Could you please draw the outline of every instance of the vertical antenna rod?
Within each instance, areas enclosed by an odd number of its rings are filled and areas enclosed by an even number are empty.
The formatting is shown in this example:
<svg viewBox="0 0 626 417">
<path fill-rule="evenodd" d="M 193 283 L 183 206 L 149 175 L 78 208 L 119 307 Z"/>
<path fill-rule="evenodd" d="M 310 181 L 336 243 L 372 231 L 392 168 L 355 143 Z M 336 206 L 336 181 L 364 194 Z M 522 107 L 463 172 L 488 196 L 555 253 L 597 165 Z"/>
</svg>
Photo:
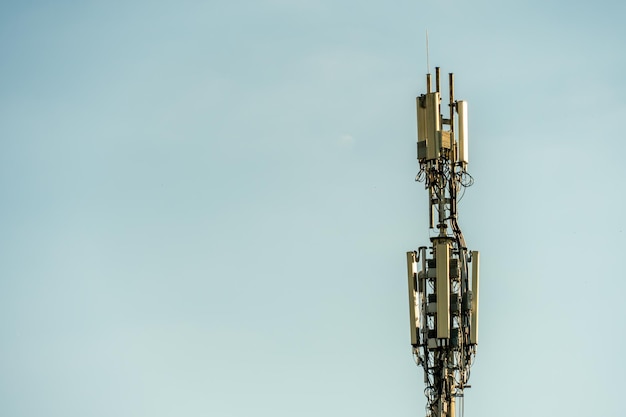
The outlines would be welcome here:
<svg viewBox="0 0 626 417">
<path fill-rule="evenodd" d="M 429 44 L 428 29 L 426 29 L 426 49 L 427 67 L 427 74 L 430 74 L 430 70 L 429 55 Z"/>
<path fill-rule="evenodd" d="M 427 93 L 431 93 L 431 76 L 430 72 L 429 55 L 429 44 L 428 31 L 426 28 L 426 50 L 427 66 L 426 87 Z"/>
</svg>

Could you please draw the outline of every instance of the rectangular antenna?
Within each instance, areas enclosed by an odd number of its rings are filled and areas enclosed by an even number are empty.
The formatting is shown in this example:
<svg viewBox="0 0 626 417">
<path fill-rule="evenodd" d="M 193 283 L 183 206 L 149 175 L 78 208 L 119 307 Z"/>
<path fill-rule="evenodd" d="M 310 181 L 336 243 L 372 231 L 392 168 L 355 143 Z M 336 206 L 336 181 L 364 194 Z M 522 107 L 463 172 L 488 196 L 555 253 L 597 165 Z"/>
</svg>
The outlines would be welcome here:
<svg viewBox="0 0 626 417">
<path fill-rule="evenodd" d="M 408 281 L 409 301 L 410 323 L 410 328 L 411 344 L 415 346 L 418 344 L 418 334 L 417 334 L 419 326 L 416 315 L 417 306 L 416 297 L 416 287 L 417 271 L 416 256 L 415 252 L 407 252 L 407 263 Z"/>
<path fill-rule="evenodd" d="M 439 150 L 441 146 L 440 129 L 441 131 L 440 118 L 440 93 L 434 92 L 416 98 L 417 118 L 418 142 L 418 159 L 423 159 L 430 160 L 439 158 Z"/>
<path fill-rule="evenodd" d="M 478 344 L 478 323 L 479 291 L 479 259 L 480 259 L 478 251 L 472 251 L 471 261 L 472 265 L 472 307 L 471 316 L 470 339 L 470 344 Z"/>
<path fill-rule="evenodd" d="M 458 161 L 465 165 L 469 163 L 469 157 L 468 153 L 469 149 L 468 142 L 468 117 L 467 113 L 468 107 L 466 101 L 457 101 L 458 125 L 458 134 L 459 146 Z"/>
<path fill-rule="evenodd" d="M 435 248 L 436 270 L 436 292 L 437 314 L 436 318 L 437 338 L 450 338 L 450 289 L 449 268 L 450 246 L 449 242 L 437 243 Z"/>
</svg>

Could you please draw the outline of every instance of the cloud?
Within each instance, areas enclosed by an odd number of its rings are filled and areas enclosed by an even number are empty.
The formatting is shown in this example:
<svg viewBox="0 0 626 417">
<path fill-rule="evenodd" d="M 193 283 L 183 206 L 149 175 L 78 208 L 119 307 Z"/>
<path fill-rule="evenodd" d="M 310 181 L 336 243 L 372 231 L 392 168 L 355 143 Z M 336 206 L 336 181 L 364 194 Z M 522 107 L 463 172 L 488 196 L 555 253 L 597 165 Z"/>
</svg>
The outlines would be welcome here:
<svg viewBox="0 0 626 417">
<path fill-rule="evenodd" d="M 341 134 L 336 142 L 342 147 L 346 148 L 350 148 L 354 146 L 355 140 L 353 136 L 349 134 Z"/>
</svg>

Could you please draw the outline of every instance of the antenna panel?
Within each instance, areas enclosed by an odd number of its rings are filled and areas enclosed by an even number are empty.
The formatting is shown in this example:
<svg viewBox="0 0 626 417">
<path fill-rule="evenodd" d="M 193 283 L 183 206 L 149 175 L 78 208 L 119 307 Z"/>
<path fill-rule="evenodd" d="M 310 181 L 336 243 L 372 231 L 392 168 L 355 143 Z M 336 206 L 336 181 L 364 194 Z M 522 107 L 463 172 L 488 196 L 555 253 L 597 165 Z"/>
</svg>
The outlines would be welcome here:
<svg viewBox="0 0 626 417">
<path fill-rule="evenodd" d="M 429 160 L 438 158 L 441 140 L 440 135 L 440 113 L 439 109 L 440 95 L 438 91 L 433 93 L 428 93 L 417 98 L 416 102 L 417 106 L 418 140 L 418 159 L 425 159 Z"/>
<path fill-rule="evenodd" d="M 470 330 L 470 344 L 478 344 L 478 318 L 479 296 L 479 259 L 480 259 L 478 251 L 472 251 L 472 286 L 471 284 L 473 298 L 472 299 L 471 325 Z"/>
<path fill-rule="evenodd" d="M 442 243 L 437 243 L 435 252 L 436 262 L 436 289 L 437 311 L 436 324 L 437 322 L 437 338 L 450 338 L 450 291 L 449 268 L 450 245 L 448 241 Z"/>
<path fill-rule="evenodd" d="M 469 157 L 468 132 L 468 121 L 467 110 L 468 106 L 466 101 L 457 101 L 458 125 L 458 131 L 459 147 L 458 162 L 461 162 L 467 165 L 469 161 Z"/>
<path fill-rule="evenodd" d="M 416 266 L 416 257 L 415 252 L 407 252 L 408 287 L 409 295 L 410 326 L 411 344 L 415 346 L 418 344 L 418 331 L 419 325 L 418 321 L 419 313 L 415 314 L 418 308 L 416 293 L 416 281 L 417 275 Z"/>
</svg>

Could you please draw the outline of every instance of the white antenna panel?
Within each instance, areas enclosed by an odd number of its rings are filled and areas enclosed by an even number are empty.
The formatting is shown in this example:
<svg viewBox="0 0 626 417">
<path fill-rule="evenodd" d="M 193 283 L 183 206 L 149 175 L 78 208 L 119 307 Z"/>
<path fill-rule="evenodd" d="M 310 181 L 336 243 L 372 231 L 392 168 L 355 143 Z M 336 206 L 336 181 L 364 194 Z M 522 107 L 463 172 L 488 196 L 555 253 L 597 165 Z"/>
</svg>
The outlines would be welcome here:
<svg viewBox="0 0 626 417">
<path fill-rule="evenodd" d="M 469 161 L 469 157 L 468 130 L 468 121 L 467 108 L 468 106 L 466 101 L 457 101 L 458 125 L 458 131 L 459 147 L 458 162 L 461 162 L 467 165 Z"/>
<path fill-rule="evenodd" d="M 415 252 L 407 252 L 408 287 L 409 297 L 410 325 L 411 344 L 415 346 L 418 344 L 418 335 L 417 333 L 419 325 L 418 318 L 419 317 L 416 313 L 417 302 L 416 295 L 416 256 Z"/>
</svg>

